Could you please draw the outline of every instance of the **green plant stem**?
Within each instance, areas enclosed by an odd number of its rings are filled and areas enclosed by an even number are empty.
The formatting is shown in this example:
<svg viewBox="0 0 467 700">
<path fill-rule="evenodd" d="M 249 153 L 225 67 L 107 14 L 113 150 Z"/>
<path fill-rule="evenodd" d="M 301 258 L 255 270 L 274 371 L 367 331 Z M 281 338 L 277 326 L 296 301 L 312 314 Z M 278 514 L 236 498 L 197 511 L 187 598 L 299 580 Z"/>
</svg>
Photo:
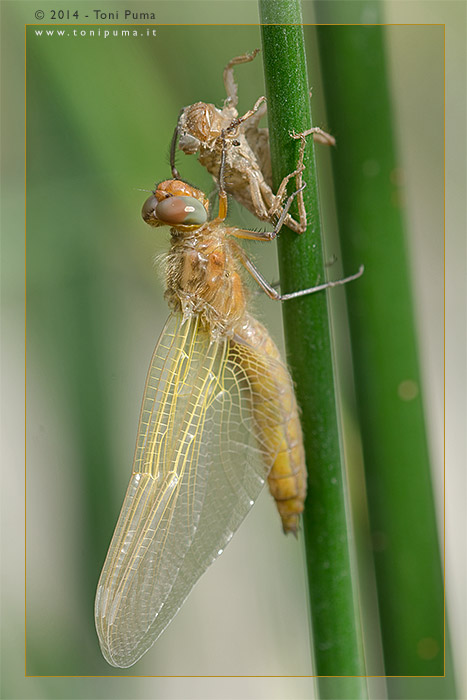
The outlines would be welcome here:
<svg viewBox="0 0 467 700">
<path fill-rule="evenodd" d="M 297 397 L 303 412 L 302 418 L 308 466 L 308 493 L 303 520 L 304 524 L 309 590 L 316 674 L 320 676 L 360 676 L 365 674 L 360 635 L 359 612 L 353 585 L 348 526 L 345 504 L 345 480 L 343 472 L 336 404 L 327 300 L 326 292 L 292 300 L 283 305 L 283 313 L 288 359 L 296 386 Z M 276 188 L 283 177 L 295 169 L 299 144 L 290 137 L 290 131 L 300 132 L 311 127 L 311 118 L 303 35 L 299 2 L 276 2 L 262 0 L 260 4 L 261 21 L 262 29 L 265 75 L 274 180 Z M 307 148 L 305 179 L 307 186 L 304 192 L 309 224 L 307 232 L 301 235 L 287 231 L 281 234 L 279 244 L 280 285 L 284 292 L 310 287 L 325 278 L 323 260 L 316 176 L 312 141 Z M 320 697 L 366 698 L 366 684 L 362 678 L 350 678 L 332 686 L 327 678 L 320 681 Z"/>
<path fill-rule="evenodd" d="M 365 274 L 358 284 L 350 285 L 347 292 L 358 404 L 361 424 L 378 595 L 386 671 L 387 675 L 443 675 L 443 583 L 426 439 L 404 230 L 395 175 L 398 167 L 392 130 L 390 98 L 384 59 L 383 30 L 382 26 L 319 26 L 318 35 L 329 124 L 340 140 L 333 157 L 338 214 L 345 270 L 364 262 Z M 390 697 L 453 697 L 452 691 L 434 684 L 421 695 L 403 679 L 390 684 Z M 338 21 L 332 3 L 317 3 L 317 20 L 323 24 Z M 358 5 L 377 12 L 379 3 L 365 2 Z"/>
</svg>

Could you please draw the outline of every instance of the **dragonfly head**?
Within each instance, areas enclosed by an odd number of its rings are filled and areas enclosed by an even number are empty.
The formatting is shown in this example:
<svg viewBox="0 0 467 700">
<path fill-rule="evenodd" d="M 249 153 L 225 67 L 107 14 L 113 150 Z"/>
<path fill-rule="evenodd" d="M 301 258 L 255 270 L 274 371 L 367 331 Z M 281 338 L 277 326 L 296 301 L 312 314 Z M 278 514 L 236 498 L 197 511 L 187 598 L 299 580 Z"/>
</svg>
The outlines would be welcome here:
<svg viewBox="0 0 467 700">
<path fill-rule="evenodd" d="M 203 192 L 180 180 L 167 180 L 158 184 L 152 195 L 146 200 L 142 208 L 142 218 L 150 225 L 155 227 L 168 225 L 181 232 L 194 230 L 206 223 L 208 217 L 209 203 Z"/>
</svg>

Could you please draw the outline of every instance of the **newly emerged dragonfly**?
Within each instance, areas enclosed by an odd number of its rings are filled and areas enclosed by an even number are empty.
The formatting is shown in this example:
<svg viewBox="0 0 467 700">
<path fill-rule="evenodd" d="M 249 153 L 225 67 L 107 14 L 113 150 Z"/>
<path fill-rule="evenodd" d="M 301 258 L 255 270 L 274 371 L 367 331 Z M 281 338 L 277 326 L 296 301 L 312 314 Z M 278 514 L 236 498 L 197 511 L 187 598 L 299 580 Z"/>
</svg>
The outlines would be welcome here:
<svg viewBox="0 0 467 700">
<path fill-rule="evenodd" d="M 277 221 L 282 214 L 284 197 L 288 182 L 295 177 L 299 219 L 295 219 L 287 212 L 283 223 L 296 233 L 303 233 L 307 227 L 307 218 L 302 193 L 302 180 L 305 136 L 312 135 L 315 141 L 327 145 L 335 145 L 335 138 L 316 126 L 304 133 L 290 135 L 301 140 L 296 169 L 283 179 L 276 194 L 273 190 L 268 128 L 258 126 L 267 111 L 266 97 L 260 97 L 252 108 L 241 116 L 237 115 L 238 92 L 233 73 L 234 66 L 252 61 L 258 53 L 258 49 L 234 58 L 224 68 L 223 79 L 227 97 L 221 110 L 213 104 L 198 102 L 184 108 L 180 113 L 171 146 L 171 163 L 173 178 L 181 178 L 175 163 L 176 145 L 186 154 L 198 154 L 199 161 L 211 174 L 216 182 L 219 171 L 221 155 L 225 153 L 225 187 L 228 193 L 262 221 L 269 222 Z"/>
<path fill-rule="evenodd" d="M 219 209 L 217 217 L 208 221 L 208 200 L 202 192 L 177 179 L 160 182 L 142 208 L 143 219 L 153 227 L 171 226 L 171 247 L 166 259 L 167 300 L 172 311 L 155 349 L 147 377 L 139 423 L 132 475 L 99 582 L 95 606 L 96 626 L 104 658 L 115 667 L 129 667 L 149 649 L 175 615 L 199 577 L 223 551 L 258 496 L 266 479 L 276 502 L 285 532 L 296 532 L 306 493 L 306 469 L 300 422 L 291 377 L 265 327 L 249 314 L 239 267 L 244 266 L 265 291 L 275 299 L 294 298 L 295 294 L 281 296 L 262 278 L 235 239 L 271 240 L 279 230 L 293 196 L 288 200 L 276 230 L 265 234 L 222 225 L 227 212 L 227 198 L 223 185 L 223 158 L 219 178 Z M 298 293 L 305 294 L 347 281 L 342 280 Z"/>
</svg>

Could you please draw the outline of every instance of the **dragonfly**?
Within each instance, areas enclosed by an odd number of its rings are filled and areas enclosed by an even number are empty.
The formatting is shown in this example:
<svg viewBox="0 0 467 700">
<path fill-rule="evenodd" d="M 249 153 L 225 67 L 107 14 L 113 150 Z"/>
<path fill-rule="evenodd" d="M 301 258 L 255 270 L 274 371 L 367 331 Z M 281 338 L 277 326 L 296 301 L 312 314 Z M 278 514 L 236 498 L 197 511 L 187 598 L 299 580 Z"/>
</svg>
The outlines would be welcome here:
<svg viewBox="0 0 467 700">
<path fill-rule="evenodd" d="M 209 202 L 204 193 L 180 179 L 162 180 L 142 207 L 142 218 L 153 227 L 170 226 L 171 244 L 165 262 L 166 296 L 171 312 L 154 350 L 145 385 L 131 478 L 98 585 L 95 606 L 95 621 L 103 655 L 110 665 L 128 668 L 147 652 L 174 617 L 200 576 L 220 556 L 254 503 L 266 481 L 276 502 L 285 533 L 296 533 L 305 498 L 307 477 L 302 433 L 292 379 L 268 331 L 248 310 L 247 291 L 240 272 L 243 267 L 272 299 L 285 300 L 340 284 L 359 275 L 283 296 L 267 283 L 237 242 L 242 239 L 269 241 L 277 235 L 296 192 L 288 198 L 276 227 L 272 232 L 256 232 L 225 225 L 228 198 L 224 187 L 225 147 L 219 171 L 219 206 L 216 218 L 209 219 Z"/>
<path fill-rule="evenodd" d="M 299 151 L 296 169 L 282 180 L 276 193 L 273 192 L 268 128 L 258 126 L 267 111 L 266 97 L 261 96 L 250 110 L 240 117 L 237 110 L 238 100 L 238 88 L 234 78 L 234 66 L 253 61 L 259 50 L 232 58 L 224 69 L 223 79 L 227 97 L 221 110 L 211 103 L 198 102 L 181 110 L 174 132 L 171 145 L 170 156 L 173 178 L 181 178 L 175 163 L 177 145 L 186 154 L 199 154 L 199 161 L 211 174 L 217 183 L 221 154 L 225 151 L 225 180 L 227 192 L 259 219 L 271 223 L 278 220 L 283 211 L 283 203 L 288 183 L 294 178 L 297 193 L 298 221 L 287 211 L 283 223 L 295 233 L 303 233 L 307 227 L 307 216 L 302 193 L 305 144 L 304 137 L 311 135 L 315 141 L 327 145 L 335 145 L 335 138 L 317 126 L 299 134 L 291 133 L 291 138 L 300 139 Z"/>
</svg>

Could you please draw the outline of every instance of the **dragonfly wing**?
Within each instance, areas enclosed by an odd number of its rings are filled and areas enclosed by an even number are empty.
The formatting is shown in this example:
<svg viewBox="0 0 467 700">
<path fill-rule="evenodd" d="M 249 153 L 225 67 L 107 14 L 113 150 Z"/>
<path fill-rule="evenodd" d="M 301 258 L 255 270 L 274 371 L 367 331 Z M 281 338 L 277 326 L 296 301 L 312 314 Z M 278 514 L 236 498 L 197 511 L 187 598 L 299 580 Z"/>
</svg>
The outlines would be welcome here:
<svg viewBox="0 0 467 700">
<path fill-rule="evenodd" d="M 156 347 L 147 378 L 139 426 L 133 473 L 99 583 L 96 599 L 96 625 L 104 657 L 114 666 L 127 667 L 133 664 L 147 651 L 173 618 L 199 577 L 222 552 L 259 494 L 270 467 L 270 458 L 255 436 L 253 413 L 253 389 L 243 366 L 241 353 L 250 351 L 226 340 L 212 341 L 208 334 L 199 329 L 197 317 L 185 320 L 177 313 L 170 317 Z"/>
</svg>

